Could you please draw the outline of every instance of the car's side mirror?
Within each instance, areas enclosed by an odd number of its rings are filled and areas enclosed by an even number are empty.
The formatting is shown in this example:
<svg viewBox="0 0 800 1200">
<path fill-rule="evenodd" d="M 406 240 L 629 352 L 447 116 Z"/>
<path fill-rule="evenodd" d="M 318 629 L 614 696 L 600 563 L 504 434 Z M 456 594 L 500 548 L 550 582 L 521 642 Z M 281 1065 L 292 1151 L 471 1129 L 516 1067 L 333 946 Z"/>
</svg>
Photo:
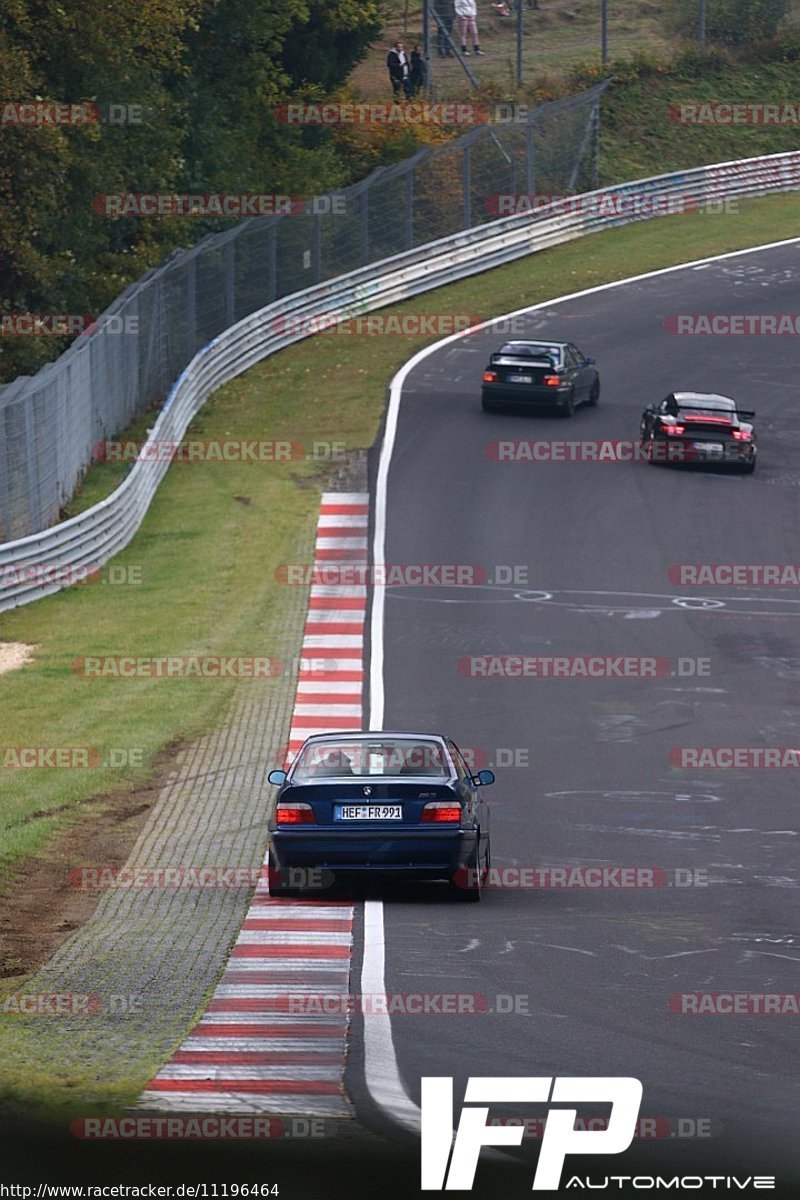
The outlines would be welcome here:
<svg viewBox="0 0 800 1200">
<path fill-rule="evenodd" d="M 586 365 L 596 365 L 596 357 L 587 357 L 584 361 Z"/>
<path fill-rule="evenodd" d="M 487 786 L 492 784 L 496 781 L 494 774 L 491 770 L 485 769 L 477 773 L 477 775 L 473 776 L 473 784 L 477 786 Z"/>
<path fill-rule="evenodd" d="M 287 775 L 285 771 L 278 769 L 273 769 L 268 775 L 268 782 L 275 786 L 280 786 L 286 781 Z"/>
</svg>

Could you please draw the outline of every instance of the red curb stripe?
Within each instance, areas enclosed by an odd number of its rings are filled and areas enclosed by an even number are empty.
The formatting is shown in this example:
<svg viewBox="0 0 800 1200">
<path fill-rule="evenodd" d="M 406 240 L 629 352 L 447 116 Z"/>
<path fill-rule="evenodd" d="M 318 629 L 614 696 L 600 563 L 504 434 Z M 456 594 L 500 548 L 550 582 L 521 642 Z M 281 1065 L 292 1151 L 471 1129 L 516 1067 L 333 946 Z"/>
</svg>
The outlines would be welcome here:
<svg viewBox="0 0 800 1200">
<path fill-rule="evenodd" d="M 322 1038 L 343 1037 L 346 1031 L 346 1021 L 338 1025 L 311 1025 L 303 1024 L 291 1025 L 282 1023 L 273 1025 L 251 1024 L 210 1023 L 196 1026 L 188 1036 L 218 1037 L 255 1037 L 267 1039 L 273 1038 Z"/>
<path fill-rule="evenodd" d="M 345 946 L 320 946 L 253 944 L 236 944 L 231 952 L 233 957 L 266 958 L 349 959 L 351 954 L 350 948 Z"/>
<path fill-rule="evenodd" d="M 334 907 L 353 906 L 353 896 L 342 893 L 342 898 L 335 900 L 314 900 L 315 906 L 330 908 Z M 268 898 L 266 893 L 262 899 L 258 896 L 254 897 L 251 903 L 251 910 L 258 910 L 258 913 L 269 912 L 270 906 L 275 904 L 274 898 Z M 293 902 L 287 897 L 286 905 L 292 904 L 293 907 L 301 907 L 308 904 L 307 900 Z M 287 963 L 287 969 L 291 969 L 291 965 Z"/>
<path fill-rule="evenodd" d="M 336 670 L 326 670 L 314 673 L 313 678 L 315 682 L 363 682 L 364 675 L 363 670 L 347 668 Z M 301 657 L 308 659 L 313 657 L 324 658 L 334 656 L 323 650 L 313 654 L 307 651 Z M 298 721 L 293 720 L 292 725 L 299 725 Z M 336 657 L 340 658 L 345 657 L 339 653 Z"/>
<path fill-rule="evenodd" d="M 243 926 L 245 930 L 299 931 L 312 932 L 349 932 L 352 928 L 353 923 L 352 918 L 301 918 L 273 919 L 259 917 L 246 919 Z"/>
<path fill-rule="evenodd" d="M 249 1093 L 280 1094 L 301 1093 L 335 1095 L 340 1095 L 340 1085 L 334 1082 L 320 1081 L 300 1081 L 286 1080 L 282 1081 L 246 1080 L 188 1080 L 155 1078 L 148 1085 L 148 1090 L 176 1092 Z"/>
<path fill-rule="evenodd" d="M 325 516 L 336 515 L 369 515 L 369 508 L 368 504 L 360 503 L 353 503 L 327 504 L 323 503 L 320 510 L 320 514 Z"/>
<path fill-rule="evenodd" d="M 331 609 L 349 610 L 366 613 L 366 597 L 342 596 L 312 597 L 309 602 L 309 611 Z M 332 586 L 347 586 L 345 585 L 328 585 Z"/>
<path fill-rule="evenodd" d="M 316 539 L 334 537 L 359 538 L 363 543 L 366 548 L 367 536 L 367 527 L 364 523 L 357 525 L 336 525 L 318 526 L 316 533 Z M 334 514 L 322 514 L 325 515 L 336 515 Z M 349 515 L 358 515 L 356 514 L 346 514 Z"/>
<path fill-rule="evenodd" d="M 288 1054 L 284 1052 L 239 1052 L 234 1050 L 228 1051 L 190 1051 L 177 1051 L 170 1062 L 183 1065 L 208 1063 L 209 1065 L 222 1064 L 235 1065 L 336 1065 L 342 1061 L 344 1054 L 320 1053 L 306 1053 Z"/>
<path fill-rule="evenodd" d="M 315 559 L 319 561 L 344 561 L 349 563 L 362 565 L 366 570 L 368 566 L 365 556 L 365 550 L 356 548 L 330 548 L 316 547 L 315 552 Z"/>
<path fill-rule="evenodd" d="M 300 657 L 312 659 L 352 659 L 361 662 L 363 658 L 363 646 L 352 647 L 332 645 L 326 646 L 319 646 L 309 645 L 304 641 Z M 315 672 L 313 678 L 316 680 L 325 678 L 324 674 L 319 674 Z"/>
</svg>

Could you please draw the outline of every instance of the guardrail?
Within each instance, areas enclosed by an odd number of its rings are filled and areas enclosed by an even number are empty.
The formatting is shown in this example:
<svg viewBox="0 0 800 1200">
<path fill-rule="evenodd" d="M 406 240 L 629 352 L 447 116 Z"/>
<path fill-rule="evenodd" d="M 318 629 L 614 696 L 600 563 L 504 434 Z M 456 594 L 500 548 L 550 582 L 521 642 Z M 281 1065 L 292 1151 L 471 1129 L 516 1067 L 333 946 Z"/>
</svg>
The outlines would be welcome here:
<svg viewBox="0 0 800 1200">
<path fill-rule="evenodd" d="M 126 546 L 134 536 L 170 463 L 151 452 L 159 442 L 178 442 L 205 401 L 218 388 L 264 358 L 315 331 L 307 327 L 314 317 L 346 318 L 389 305 L 527 255 L 606 228 L 739 197 L 750 197 L 800 189 L 800 151 L 718 164 L 631 182 L 569 198 L 563 205 L 556 200 L 536 212 L 505 217 L 384 260 L 281 299 L 234 324 L 200 350 L 175 382 L 139 456 L 121 485 L 103 501 L 71 519 L 33 535 L 0 545 L 0 612 L 51 594 L 95 571 Z"/>
</svg>

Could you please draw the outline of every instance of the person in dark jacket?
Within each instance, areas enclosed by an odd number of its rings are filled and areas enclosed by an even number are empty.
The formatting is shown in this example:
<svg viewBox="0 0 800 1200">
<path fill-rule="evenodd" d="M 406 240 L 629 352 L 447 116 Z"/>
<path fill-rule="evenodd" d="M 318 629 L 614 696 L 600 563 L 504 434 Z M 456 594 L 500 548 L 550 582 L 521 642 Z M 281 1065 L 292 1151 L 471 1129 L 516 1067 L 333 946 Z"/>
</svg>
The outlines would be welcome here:
<svg viewBox="0 0 800 1200">
<path fill-rule="evenodd" d="M 412 96 L 416 95 L 424 90 L 427 82 L 427 64 L 423 56 L 420 45 L 416 44 L 412 50 L 410 64 L 410 90 Z"/>
<path fill-rule="evenodd" d="M 410 62 L 401 39 L 398 39 L 393 47 L 388 53 L 386 61 L 395 100 L 400 99 L 401 93 L 405 99 L 411 96 L 410 70 Z"/>
</svg>

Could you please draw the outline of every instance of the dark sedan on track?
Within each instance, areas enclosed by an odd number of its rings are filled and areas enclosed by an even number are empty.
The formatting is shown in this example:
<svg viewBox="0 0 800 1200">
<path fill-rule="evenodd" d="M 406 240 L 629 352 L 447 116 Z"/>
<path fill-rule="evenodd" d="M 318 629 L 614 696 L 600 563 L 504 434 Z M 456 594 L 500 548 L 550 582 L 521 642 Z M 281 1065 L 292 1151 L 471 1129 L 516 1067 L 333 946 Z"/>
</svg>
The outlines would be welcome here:
<svg viewBox="0 0 800 1200">
<path fill-rule="evenodd" d="M 640 424 L 640 440 L 645 456 L 651 462 L 729 465 L 747 473 L 755 471 L 757 453 L 756 434 L 752 421 L 755 414 L 738 408 L 734 400 L 726 396 L 693 392 L 673 392 L 659 403 L 649 405 L 643 412 Z"/>
<path fill-rule="evenodd" d="M 571 417 L 576 407 L 584 405 L 597 406 L 600 394 L 600 381 L 594 358 L 588 358 L 571 342 L 517 341 L 506 343 L 492 355 L 483 375 L 481 402 L 484 411 L 495 411 L 501 408 L 518 408 L 523 409 L 554 408 L 566 417 Z"/>
<path fill-rule="evenodd" d="M 405 879 L 446 880 L 458 899 L 479 900 L 490 865 L 489 811 L 482 790 L 495 780 L 489 769 L 472 774 L 456 744 L 445 735 L 361 731 L 319 734 L 308 738 L 287 771 L 273 769 L 267 779 L 279 789 L 269 827 L 271 838 L 268 861 L 270 892 L 282 894 L 324 886 L 336 876 L 382 875 Z"/>
</svg>

